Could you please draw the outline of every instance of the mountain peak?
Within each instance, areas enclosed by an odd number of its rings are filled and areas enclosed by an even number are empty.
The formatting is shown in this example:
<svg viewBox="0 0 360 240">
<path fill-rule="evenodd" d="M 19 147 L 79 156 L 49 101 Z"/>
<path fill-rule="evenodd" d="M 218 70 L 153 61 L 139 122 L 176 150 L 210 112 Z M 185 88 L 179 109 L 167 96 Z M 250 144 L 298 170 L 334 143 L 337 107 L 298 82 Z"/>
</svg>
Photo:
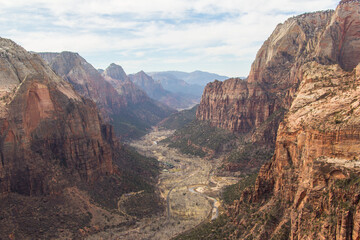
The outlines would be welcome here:
<svg viewBox="0 0 360 240">
<path fill-rule="evenodd" d="M 127 79 L 127 76 L 125 72 L 121 66 L 114 63 L 111 63 L 109 67 L 105 69 L 104 75 L 106 75 L 114 79 L 124 81 Z"/>
</svg>

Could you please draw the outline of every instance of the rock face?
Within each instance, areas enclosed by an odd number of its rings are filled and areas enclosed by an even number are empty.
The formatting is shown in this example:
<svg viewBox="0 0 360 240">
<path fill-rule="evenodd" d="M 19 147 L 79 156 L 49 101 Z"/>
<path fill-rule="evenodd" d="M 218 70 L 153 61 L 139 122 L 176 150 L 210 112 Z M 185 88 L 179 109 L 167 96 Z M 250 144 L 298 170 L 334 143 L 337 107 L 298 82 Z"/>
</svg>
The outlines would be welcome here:
<svg viewBox="0 0 360 240">
<path fill-rule="evenodd" d="M 270 129 L 276 129 L 281 119 L 277 119 L 275 126 L 267 127 L 262 125 L 271 117 L 277 116 L 279 112 L 289 109 L 296 91 L 299 85 L 301 77 L 299 70 L 302 64 L 312 59 L 318 42 L 321 35 L 331 21 L 332 11 L 301 15 L 297 17 L 291 18 L 283 24 L 279 24 L 271 35 L 258 52 L 255 60 L 252 66 L 249 76 L 246 80 L 236 79 L 230 79 L 223 82 L 216 81 L 207 85 L 205 90 L 197 112 L 197 118 L 200 120 L 210 121 L 212 125 L 230 130 L 235 132 L 246 133 L 261 127 L 262 131 L 253 135 L 254 141 L 268 142 L 270 141 L 275 142 L 276 132 Z"/>
<path fill-rule="evenodd" d="M 300 83 L 287 114 L 278 129 L 275 152 L 271 161 L 262 167 L 257 178 L 254 189 L 244 191 L 242 196 L 229 211 L 229 215 L 238 230 L 234 233 L 238 239 L 244 239 L 250 236 L 257 239 L 359 239 L 360 233 L 359 222 L 360 206 L 359 202 L 360 180 L 359 162 L 360 146 L 360 63 L 360 53 L 356 50 L 350 51 L 357 43 L 359 39 L 359 24 L 355 24 L 359 19 L 360 1 L 341 1 L 331 19 L 321 33 L 318 43 L 313 42 L 316 50 L 313 60 L 303 64 L 297 69 Z M 336 31 L 341 28 L 345 25 L 346 31 Z M 246 220 L 252 218 L 251 223 Z"/>
<path fill-rule="evenodd" d="M 143 102 L 150 101 L 154 102 L 153 100 L 149 98 L 145 92 L 138 87 L 132 82 L 130 80 L 121 66 L 112 63 L 102 74 L 105 80 L 109 82 L 117 91 L 121 96 L 125 97 L 126 100 L 128 104 L 135 104 Z"/>
<path fill-rule="evenodd" d="M 188 108 L 194 106 L 197 102 L 193 100 L 189 99 L 178 94 L 172 93 L 164 89 L 160 83 L 161 82 L 157 82 L 151 77 L 141 70 L 139 73 L 128 75 L 131 81 L 138 86 L 148 94 L 148 96 L 168 106 L 173 108 L 178 109 Z"/>
<path fill-rule="evenodd" d="M 349 71 L 358 65 L 360 58 L 360 18 L 358 9 L 359 1 L 341 1 L 335 12 L 330 11 L 305 14 L 291 18 L 283 24 L 279 24 L 271 35 L 258 52 L 247 80 L 231 79 L 222 82 L 216 81 L 206 86 L 197 114 L 197 119 L 209 121 L 215 126 L 228 129 L 235 132 L 246 133 L 258 128 L 262 125 L 275 113 L 283 109 L 287 111 L 290 107 L 302 78 L 300 68 L 304 63 L 314 60 L 323 64 L 338 64 L 345 70 Z M 272 135 L 260 133 L 254 134 L 254 140 L 275 141 L 276 132 L 272 131 Z"/>
<path fill-rule="evenodd" d="M 157 103 L 146 95 L 142 90 L 137 87 L 129 80 L 124 71 L 120 66 L 113 64 L 101 74 L 96 69 L 77 53 L 65 52 L 60 53 L 38 53 L 42 58 L 47 61 L 53 70 L 64 79 L 73 85 L 74 89 L 82 96 L 95 102 L 99 109 L 104 120 L 108 123 L 112 124 L 116 133 L 122 137 L 136 137 L 145 133 L 146 129 L 156 124 L 174 112 L 172 109 Z"/>
<path fill-rule="evenodd" d="M 1 97 L 0 134 L 0 154 L 1 158 L 0 171 L 0 193 L 14 192 L 26 195 L 34 195 L 55 193 L 71 181 L 81 180 L 92 182 L 107 174 L 113 174 L 112 157 L 112 146 L 113 142 L 111 127 L 104 125 L 93 102 L 83 99 L 73 90 L 72 86 L 63 80 L 50 69 L 39 56 L 27 52 L 22 48 L 10 40 L 0 38 L 0 60 L 1 64 L 0 78 L 2 99 Z"/>
<path fill-rule="evenodd" d="M 270 208 L 274 202 L 278 202 L 282 211 L 276 218 L 277 228 L 263 229 L 262 234 L 275 237 L 284 222 L 289 222 L 289 239 L 357 239 L 360 233 L 358 218 L 360 205 L 358 196 L 360 175 L 359 167 L 360 141 L 360 101 L 359 97 L 360 87 L 359 68 L 350 72 L 346 72 L 338 65 L 323 65 L 313 62 L 303 66 L 304 76 L 297 95 L 284 122 L 279 127 L 275 153 L 271 162 L 263 166 L 256 181 L 254 192 L 250 202 L 264 204 L 263 208 Z"/>
<path fill-rule="evenodd" d="M 329 64 L 339 63 L 342 68 L 349 71 L 356 67 L 360 59 L 360 40 L 359 36 L 360 26 L 360 14 L 357 6 L 360 1 L 341 1 L 329 25 L 328 25 L 319 42 L 316 51 L 318 57 L 322 63 Z"/>
<path fill-rule="evenodd" d="M 113 63 L 102 73 L 102 74 L 111 78 L 114 79 L 122 81 L 128 80 L 128 78 L 125 72 L 122 67 Z"/>
<path fill-rule="evenodd" d="M 53 70 L 74 86 L 75 90 L 82 96 L 92 100 L 96 103 L 104 119 L 109 122 L 112 120 L 112 115 L 120 113 L 122 109 L 126 107 L 127 103 L 124 97 L 118 94 L 116 90 L 111 85 L 111 84 L 104 80 L 100 73 L 82 57 L 79 54 L 70 52 L 64 52 L 60 53 L 38 53 L 42 58 L 47 61 Z"/>
</svg>

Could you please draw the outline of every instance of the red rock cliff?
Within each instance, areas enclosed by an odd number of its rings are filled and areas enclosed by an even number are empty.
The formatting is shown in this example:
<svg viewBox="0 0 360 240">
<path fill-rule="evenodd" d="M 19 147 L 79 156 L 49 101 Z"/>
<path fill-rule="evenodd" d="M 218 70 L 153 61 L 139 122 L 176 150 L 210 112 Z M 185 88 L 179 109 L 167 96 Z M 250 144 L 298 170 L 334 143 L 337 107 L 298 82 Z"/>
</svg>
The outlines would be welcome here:
<svg viewBox="0 0 360 240">
<path fill-rule="evenodd" d="M 76 91 L 82 96 L 92 100 L 96 103 L 104 119 L 108 122 L 110 122 L 113 114 L 119 114 L 127 106 L 127 102 L 124 96 L 120 95 L 113 87 L 111 84 L 104 80 L 100 73 L 96 69 L 77 53 L 67 52 L 62 52 L 60 53 L 39 53 L 40 56 L 47 61 L 53 70 L 60 76 L 72 84 Z"/>
<path fill-rule="evenodd" d="M 239 239 L 243 239 L 251 235 L 255 239 L 359 239 L 360 235 L 360 172 L 359 168 L 360 142 L 360 52 L 345 50 L 357 44 L 360 25 L 347 23 L 357 22 L 360 5 L 358 1 L 342 1 L 321 36 L 313 61 L 305 63 L 299 68 L 300 84 L 288 112 L 279 127 L 277 136 L 275 153 L 271 161 L 263 166 L 260 171 L 255 184 L 254 193 L 250 190 L 244 191 L 242 197 L 229 211 L 229 215 L 239 230 L 235 234 Z M 347 26 L 345 31 L 329 30 L 340 26 Z M 328 30 L 332 32 L 332 40 L 325 41 L 329 36 Z M 329 53 L 336 58 L 323 57 Z M 251 223 L 245 219 L 252 219 Z"/>
<path fill-rule="evenodd" d="M 15 192 L 26 195 L 47 194 L 57 192 L 65 185 L 72 181 L 82 180 L 91 182 L 96 180 L 102 176 L 113 172 L 112 159 L 112 132 L 110 127 L 103 125 L 94 103 L 81 97 L 73 90 L 72 86 L 54 73 L 39 56 L 27 52 L 22 48 L 9 40 L 0 38 L 0 77 L 2 97 L 0 103 L 0 154 L 1 158 L 0 169 L 0 193 Z"/>
<path fill-rule="evenodd" d="M 271 116 L 273 116 L 284 109 L 289 109 L 296 91 L 300 82 L 301 74 L 299 70 L 303 63 L 311 59 L 317 43 L 322 33 L 330 22 L 333 11 L 301 15 L 288 20 L 283 24 L 279 24 L 271 35 L 258 52 L 247 80 L 234 79 L 230 79 L 223 82 L 216 82 L 208 84 L 205 90 L 197 112 L 197 119 L 209 121 L 215 126 L 228 129 L 236 132 L 245 133 L 249 132 L 255 128 L 259 128 Z M 258 133 L 254 135 L 254 141 L 261 141 L 266 142 L 275 140 L 276 131 L 270 131 L 268 126 L 263 133 Z M 271 129 L 277 128 L 280 118 L 275 125 Z"/>
</svg>

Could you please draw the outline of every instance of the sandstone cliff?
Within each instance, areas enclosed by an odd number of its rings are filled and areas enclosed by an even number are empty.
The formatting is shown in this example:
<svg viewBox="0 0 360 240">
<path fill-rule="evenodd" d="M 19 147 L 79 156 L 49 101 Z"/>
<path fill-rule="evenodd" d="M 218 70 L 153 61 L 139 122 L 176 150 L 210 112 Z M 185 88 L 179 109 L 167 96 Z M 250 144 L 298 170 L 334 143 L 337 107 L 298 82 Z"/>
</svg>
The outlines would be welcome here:
<svg viewBox="0 0 360 240">
<path fill-rule="evenodd" d="M 122 137 L 137 137 L 143 135 L 147 129 L 156 124 L 175 111 L 158 103 L 151 99 L 141 90 L 128 80 L 126 74 L 120 66 L 112 65 L 101 75 L 96 69 L 77 53 L 65 52 L 60 53 L 38 53 L 42 58 L 47 61 L 53 70 L 64 79 L 73 85 L 74 89 L 82 96 L 95 102 L 101 113 L 101 115 L 106 122 L 112 124 L 116 133 Z"/>
<path fill-rule="evenodd" d="M 254 183 L 250 184 L 252 178 L 245 179 L 235 186 L 237 197 L 233 204 L 228 207 L 226 216 L 204 228 L 194 231 L 193 236 L 200 232 L 203 239 L 214 239 L 214 235 L 226 239 L 264 239 L 279 240 L 332 239 L 351 240 L 360 238 L 360 224 L 359 220 L 360 208 L 360 157 L 360 80 L 359 23 L 360 1 L 342 0 L 335 11 L 311 13 L 292 18 L 278 26 L 260 50 L 247 80 L 231 79 L 224 82 L 214 82 L 207 86 L 198 113 L 198 118 L 209 121 L 214 125 L 240 132 L 257 133 L 259 127 L 267 123 L 271 115 L 278 107 L 286 109 L 283 121 L 278 123 L 274 154 L 270 161 L 262 166 Z"/>
<path fill-rule="evenodd" d="M 359 20 L 360 1 L 342 1 L 336 10 L 321 36 L 313 61 L 305 62 L 299 69 L 300 83 L 288 112 L 279 127 L 277 135 L 275 152 L 271 161 L 262 167 L 256 180 L 255 187 L 243 191 L 242 196 L 229 210 L 228 215 L 237 228 L 231 236 L 235 239 L 303 239 L 359 239 L 360 233 L 359 221 L 360 207 L 359 201 L 360 181 L 359 157 L 360 151 L 360 76 L 360 52 L 347 50 L 358 45 L 360 25 L 355 23 Z M 346 31 L 337 31 L 338 26 L 345 26 Z M 246 219 L 252 218 L 251 223 Z"/>
<path fill-rule="evenodd" d="M 358 216 L 360 206 L 358 197 L 360 189 L 360 162 L 358 157 L 360 153 L 360 101 L 359 97 L 360 89 L 359 67 L 350 72 L 343 71 L 339 65 L 323 65 L 313 62 L 303 66 L 304 76 L 297 95 L 288 114 L 280 125 L 273 159 L 262 167 L 255 184 L 254 192 L 244 192 L 242 198 L 229 212 L 235 224 L 239 226 L 237 237 L 241 238 L 252 235 L 257 239 L 268 239 L 285 234 L 290 239 L 358 239 L 360 233 Z M 245 208 L 249 208 L 249 203 L 254 213 L 246 216 L 254 219 L 251 225 L 238 215 L 244 215 Z M 271 214 L 271 221 L 260 216 L 265 216 Z M 242 228 L 249 228 L 246 232 L 241 233 Z"/>
<path fill-rule="evenodd" d="M 110 125 L 104 124 L 94 102 L 79 95 L 69 83 L 54 73 L 48 65 L 36 54 L 29 53 L 12 41 L 0 37 L 0 186 L 0 239 L 81 239 L 88 235 L 111 227 L 131 224 L 134 218 L 125 217 L 117 213 L 117 202 L 123 193 L 146 190 L 141 199 L 132 202 L 136 206 L 140 200 L 146 209 L 144 213 L 140 212 L 136 217 L 153 214 L 161 210 L 161 202 L 154 187 L 158 173 L 158 163 L 151 159 L 147 159 L 119 144 Z"/>
<path fill-rule="evenodd" d="M 207 85 L 197 112 L 197 119 L 202 120 L 209 121 L 212 125 L 241 133 L 248 133 L 257 129 L 259 130 L 253 135 L 253 141 L 266 143 L 275 142 L 276 130 L 282 117 L 277 117 L 281 111 L 289 109 L 296 91 L 300 82 L 301 76 L 299 69 L 303 63 L 311 60 L 321 34 L 325 30 L 331 19 L 333 12 L 329 11 L 302 15 L 288 20 L 283 24 L 279 24 L 271 35 L 258 52 L 255 60 L 252 65 L 250 74 L 246 80 L 236 79 L 230 79 L 223 82 L 216 81 Z M 269 119 L 274 119 L 276 116 L 275 123 L 269 126 L 261 126 Z"/>
<path fill-rule="evenodd" d="M 120 113 L 122 108 L 126 107 L 127 103 L 123 96 L 120 96 L 114 88 L 106 81 L 102 77 L 100 73 L 83 58 L 79 54 L 70 52 L 64 52 L 60 53 L 38 53 L 42 58 L 47 61 L 56 74 L 57 74 L 73 85 L 75 90 L 82 96 L 92 100 L 96 103 L 104 119 L 109 122 L 112 120 L 112 115 Z"/>
<path fill-rule="evenodd" d="M 0 174 L 0 193 L 15 192 L 28 195 L 53 193 L 59 190 L 67 181 L 65 177 L 68 174 L 76 179 L 80 179 L 91 182 L 102 176 L 113 172 L 111 142 L 111 131 L 106 131 L 111 128 L 103 124 L 93 103 L 82 98 L 74 91 L 72 87 L 53 72 L 37 55 L 28 53 L 19 46 L 9 40 L 0 38 L 1 56 L 1 88 L 3 97 L 1 101 L 1 132 L 0 153 L 1 157 Z"/>
</svg>

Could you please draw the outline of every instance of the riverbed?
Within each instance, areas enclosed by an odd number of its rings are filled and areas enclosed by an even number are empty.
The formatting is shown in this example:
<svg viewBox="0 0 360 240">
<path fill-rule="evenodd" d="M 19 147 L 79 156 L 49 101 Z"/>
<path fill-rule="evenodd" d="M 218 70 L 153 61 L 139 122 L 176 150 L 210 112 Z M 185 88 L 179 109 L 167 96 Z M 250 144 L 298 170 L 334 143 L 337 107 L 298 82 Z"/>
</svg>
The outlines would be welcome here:
<svg viewBox="0 0 360 240">
<path fill-rule="evenodd" d="M 158 186 L 162 197 L 166 203 L 166 210 L 163 214 L 140 220 L 133 226 L 129 229 L 113 229 L 102 233 L 96 237 L 116 239 L 169 239 L 196 226 L 205 221 L 212 221 L 218 217 L 221 203 L 218 197 L 222 188 L 228 185 L 236 183 L 238 179 L 234 178 L 213 176 L 213 171 L 220 163 L 218 159 L 209 160 L 181 153 L 177 150 L 169 147 L 165 144 L 161 143 L 162 140 L 172 135 L 173 131 L 152 129 L 154 130 L 139 140 L 133 141 L 128 144 L 135 148 L 138 152 L 146 156 L 155 158 L 165 166 L 159 177 Z"/>
</svg>

